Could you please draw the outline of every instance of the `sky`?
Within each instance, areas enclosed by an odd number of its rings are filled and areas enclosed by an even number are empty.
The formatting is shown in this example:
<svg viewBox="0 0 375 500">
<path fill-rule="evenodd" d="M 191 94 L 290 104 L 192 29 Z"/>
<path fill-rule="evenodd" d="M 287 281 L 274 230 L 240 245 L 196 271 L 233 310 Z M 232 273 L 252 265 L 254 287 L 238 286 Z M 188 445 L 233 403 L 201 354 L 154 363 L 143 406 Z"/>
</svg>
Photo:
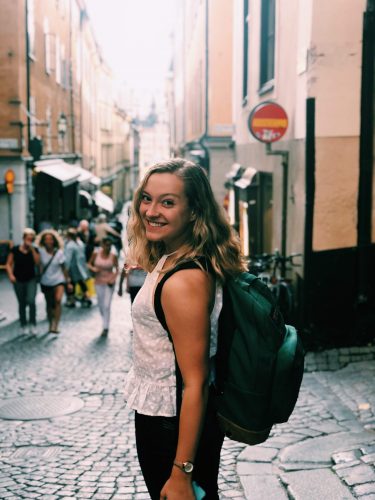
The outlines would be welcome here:
<svg viewBox="0 0 375 500">
<path fill-rule="evenodd" d="M 176 0 L 86 0 L 87 10 L 94 29 L 95 36 L 100 47 L 105 60 L 120 79 L 141 93 L 149 94 L 155 92 L 160 92 L 171 61 L 172 49 L 172 35 Z"/>
</svg>

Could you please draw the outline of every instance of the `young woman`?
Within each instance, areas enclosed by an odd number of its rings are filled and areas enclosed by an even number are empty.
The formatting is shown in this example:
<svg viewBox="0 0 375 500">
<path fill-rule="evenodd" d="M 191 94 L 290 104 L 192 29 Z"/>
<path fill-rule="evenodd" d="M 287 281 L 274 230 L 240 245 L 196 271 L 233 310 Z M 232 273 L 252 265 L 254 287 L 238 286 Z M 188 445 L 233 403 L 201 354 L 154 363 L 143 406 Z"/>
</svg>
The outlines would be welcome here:
<svg viewBox="0 0 375 500">
<path fill-rule="evenodd" d="M 63 249 L 63 242 L 59 234 L 54 229 L 46 229 L 37 236 L 37 243 L 39 247 L 41 276 L 40 280 L 41 288 L 46 300 L 47 315 L 49 323 L 49 333 L 59 334 L 59 329 L 58 329 L 61 316 L 61 304 L 64 292 L 65 284 L 67 284 L 67 291 L 72 291 L 72 284 L 64 264 L 65 260 Z"/>
<path fill-rule="evenodd" d="M 22 243 L 13 247 L 8 256 L 6 264 L 6 269 L 9 279 L 13 284 L 19 307 L 19 315 L 22 332 L 25 334 L 29 333 L 36 334 L 36 306 L 35 302 L 37 286 L 36 277 L 36 269 L 39 265 L 40 261 L 40 256 L 38 251 L 33 245 L 35 237 L 35 231 L 30 228 L 26 228 L 23 232 L 23 236 Z M 27 306 L 29 309 L 29 330 L 27 327 Z"/>
<path fill-rule="evenodd" d="M 133 366 L 128 375 L 125 387 L 125 395 L 129 406 L 135 410 L 136 441 L 139 461 L 151 499 L 194 500 L 193 480 L 206 492 L 206 499 L 219 499 L 217 481 L 221 449 L 224 437 L 217 423 L 214 409 L 212 385 L 214 381 L 213 358 L 216 352 L 218 318 L 222 304 L 222 285 L 227 276 L 236 274 L 244 269 L 238 240 L 214 198 L 209 182 L 203 169 L 183 159 L 174 159 L 154 165 L 146 174 L 135 195 L 128 230 L 130 245 L 129 259 L 149 272 L 144 285 L 135 299 L 132 309 L 134 334 L 133 339 Z M 176 360 L 182 377 L 183 388 L 182 398 L 176 387 Z M 158 319 L 162 314 L 173 344 Z M 154 310 L 158 304 L 158 318 Z"/>
<path fill-rule="evenodd" d="M 112 253 L 111 250 L 112 243 L 110 238 L 104 237 L 101 241 L 101 246 L 99 250 L 93 252 L 88 264 L 88 268 L 95 274 L 95 285 L 100 313 L 102 317 L 103 325 L 102 336 L 108 335 L 110 319 L 110 312 L 116 278 L 118 273 L 118 261 L 117 256 Z"/>
</svg>

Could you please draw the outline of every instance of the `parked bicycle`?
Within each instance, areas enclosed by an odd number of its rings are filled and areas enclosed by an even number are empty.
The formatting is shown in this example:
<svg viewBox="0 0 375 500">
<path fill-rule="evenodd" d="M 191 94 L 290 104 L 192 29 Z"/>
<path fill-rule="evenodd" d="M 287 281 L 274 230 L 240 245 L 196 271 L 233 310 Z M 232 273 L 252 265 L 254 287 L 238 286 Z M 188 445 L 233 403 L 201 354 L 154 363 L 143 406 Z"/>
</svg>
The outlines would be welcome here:
<svg viewBox="0 0 375 500">
<path fill-rule="evenodd" d="M 287 256 L 282 256 L 277 248 L 273 254 L 266 253 L 254 256 L 250 258 L 249 268 L 249 272 L 259 277 L 270 289 L 274 295 L 286 322 L 293 321 L 293 317 L 295 310 L 295 295 L 292 280 L 286 276 L 287 272 L 296 267 L 301 267 L 302 263 L 296 263 L 295 259 L 303 255 L 299 253 L 293 253 Z"/>
</svg>

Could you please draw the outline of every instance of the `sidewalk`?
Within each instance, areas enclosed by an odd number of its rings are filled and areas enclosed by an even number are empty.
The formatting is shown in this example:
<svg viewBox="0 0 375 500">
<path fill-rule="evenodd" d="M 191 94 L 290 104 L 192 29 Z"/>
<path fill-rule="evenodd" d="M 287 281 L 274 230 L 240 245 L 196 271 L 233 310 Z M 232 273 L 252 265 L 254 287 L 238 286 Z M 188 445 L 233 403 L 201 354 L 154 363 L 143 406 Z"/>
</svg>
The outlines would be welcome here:
<svg viewBox="0 0 375 500">
<path fill-rule="evenodd" d="M 238 459 L 237 471 L 241 479 L 246 498 L 253 500 L 275 499 L 280 500 L 291 498 L 295 500 L 339 500 L 357 498 L 365 500 L 375 500 L 375 346 L 328 350 L 321 353 L 308 353 L 306 360 L 306 371 L 296 408 L 288 423 L 275 426 L 271 437 L 264 444 L 253 447 L 245 447 Z"/>
</svg>

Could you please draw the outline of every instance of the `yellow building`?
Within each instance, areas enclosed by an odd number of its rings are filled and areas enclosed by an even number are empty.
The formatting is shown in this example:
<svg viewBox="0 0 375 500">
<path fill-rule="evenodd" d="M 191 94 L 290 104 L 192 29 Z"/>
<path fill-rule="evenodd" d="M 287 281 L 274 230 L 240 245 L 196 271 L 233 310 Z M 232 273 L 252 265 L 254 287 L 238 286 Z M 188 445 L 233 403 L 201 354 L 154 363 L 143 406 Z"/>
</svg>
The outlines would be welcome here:
<svg viewBox="0 0 375 500">
<path fill-rule="evenodd" d="M 297 297 L 301 312 L 300 325 L 347 343 L 362 316 L 358 314 L 361 307 L 371 309 L 374 299 L 374 286 L 370 282 L 370 274 L 374 275 L 374 255 L 375 223 L 371 190 L 373 165 L 371 139 L 373 132 L 373 87 L 362 82 L 373 79 L 374 50 L 370 33 L 374 31 L 373 18 L 366 12 L 366 0 L 332 0 L 324 2 L 315 0 L 236 0 L 234 19 L 234 58 L 233 103 L 235 131 L 235 161 L 241 167 L 231 186 L 232 213 L 236 214 L 236 223 L 240 230 L 245 253 L 249 255 L 281 249 L 288 254 L 294 252 L 303 253 L 303 267 L 294 269 L 290 276 L 296 281 Z M 282 139 L 269 148 L 283 151 L 284 155 L 267 155 L 266 146 L 251 136 L 248 127 L 249 114 L 257 105 L 267 101 L 276 102 L 286 110 L 289 121 L 288 130 Z M 363 44 L 368 44 L 367 55 L 363 58 Z M 364 13 L 369 24 L 370 28 L 364 29 Z M 282 159 L 286 160 L 287 168 L 282 167 Z"/>
</svg>

